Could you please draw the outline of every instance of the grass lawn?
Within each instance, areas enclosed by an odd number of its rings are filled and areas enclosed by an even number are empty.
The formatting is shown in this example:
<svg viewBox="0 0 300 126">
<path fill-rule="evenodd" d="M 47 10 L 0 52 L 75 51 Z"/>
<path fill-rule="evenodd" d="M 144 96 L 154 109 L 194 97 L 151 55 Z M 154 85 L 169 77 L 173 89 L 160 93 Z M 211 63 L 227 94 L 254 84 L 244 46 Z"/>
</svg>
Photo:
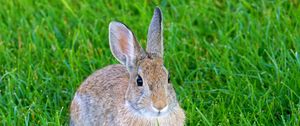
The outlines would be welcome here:
<svg viewBox="0 0 300 126">
<path fill-rule="evenodd" d="M 130 2 L 123 0 L 112 0 L 103 2 L 88 0 L 80 1 L 64 0 L 41 1 L 21 0 L 2 0 L 0 8 L 0 125 L 68 125 L 69 119 L 69 106 L 76 90 L 82 81 L 94 71 L 110 64 L 118 63 L 110 52 L 108 40 L 108 25 L 110 21 L 115 20 L 122 21 L 130 27 L 140 42 L 145 48 L 147 31 L 155 5 L 162 9 L 164 16 L 164 26 L 165 66 L 171 71 L 171 78 L 179 101 L 187 116 L 186 125 L 196 126 L 205 125 L 300 125 L 300 2 L 296 0 L 272 0 L 250 1 L 204 0 L 198 1 L 186 0 Z"/>
</svg>

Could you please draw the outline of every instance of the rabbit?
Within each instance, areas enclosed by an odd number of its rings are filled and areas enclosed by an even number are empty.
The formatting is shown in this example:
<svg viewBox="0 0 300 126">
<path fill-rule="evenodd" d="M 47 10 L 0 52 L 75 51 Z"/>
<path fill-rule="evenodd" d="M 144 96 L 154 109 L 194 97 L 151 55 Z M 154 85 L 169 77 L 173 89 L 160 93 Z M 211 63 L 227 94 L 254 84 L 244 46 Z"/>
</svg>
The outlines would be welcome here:
<svg viewBox="0 0 300 126">
<path fill-rule="evenodd" d="M 114 65 L 110 65 L 95 72 L 84 81 L 78 89 L 71 104 L 70 111 L 70 125 L 77 126 L 94 126 L 98 125 L 105 126 L 171 126 L 183 126 L 185 122 L 185 113 L 177 101 L 175 92 L 170 81 L 169 74 L 163 63 L 163 38 L 162 15 L 160 8 L 156 7 L 148 30 L 146 51 L 139 45 L 136 38 L 129 28 L 120 22 L 112 21 L 109 25 L 109 43 L 112 54 L 121 64 Z"/>
</svg>

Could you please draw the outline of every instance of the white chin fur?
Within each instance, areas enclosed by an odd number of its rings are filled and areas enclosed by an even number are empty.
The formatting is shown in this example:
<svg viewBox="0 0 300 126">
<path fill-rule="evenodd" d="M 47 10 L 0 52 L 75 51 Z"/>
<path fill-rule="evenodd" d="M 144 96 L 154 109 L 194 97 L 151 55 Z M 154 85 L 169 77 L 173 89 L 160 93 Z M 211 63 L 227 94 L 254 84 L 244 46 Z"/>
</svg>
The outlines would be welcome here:
<svg viewBox="0 0 300 126">
<path fill-rule="evenodd" d="M 160 111 L 152 105 L 151 104 L 151 108 L 152 108 L 154 112 L 160 113 L 164 113 L 168 111 L 168 105 L 166 106 L 161 110 Z"/>
<path fill-rule="evenodd" d="M 125 106 L 127 108 L 134 114 L 136 115 L 134 116 L 138 116 L 141 117 L 139 116 L 150 118 L 156 118 L 163 117 L 169 114 L 169 107 L 167 106 L 160 111 L 151 105 L 151 109 L 142 109 L 138 110 L 134 108 L 133 107 L 128 101 L 126 101 Z"/>
</svg>

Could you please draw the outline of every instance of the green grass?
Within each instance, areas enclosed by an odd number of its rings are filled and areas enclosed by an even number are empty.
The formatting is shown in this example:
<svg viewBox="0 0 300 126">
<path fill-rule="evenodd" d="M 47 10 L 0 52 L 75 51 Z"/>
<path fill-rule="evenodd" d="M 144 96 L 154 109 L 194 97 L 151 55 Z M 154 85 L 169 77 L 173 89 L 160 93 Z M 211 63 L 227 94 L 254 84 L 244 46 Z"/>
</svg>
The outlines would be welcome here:
<svg viewBox="0 0 300 126">
<path fill-rule="evenodd" d="M 108 37 L 108 25 L 110 21 L 115 20 L 121 21 L 128 25 L 136 35 L 140 43 L 145 47 L 147 30 L 155 6 L 160 6 L 164 15 L 165 64 L 172 74 L 171 78 L 177 93 L 178 99 L 187 116 L 186 125 L 196 126 L 207 125 L 300 125 L 300 2 L 293 0 L 230 1 L 222 0 L 183 1 L 183 0 L 144 2 L 130 2 L 114 0 L 102 2 L 87 0 L 81 2 L 68 0 L 36 1 L 25 0 L 13 1 L 2 0 L 0 10 L 0 125 L 68 125 L 69 117 L 69 106 L 75 92 L 83 80 L 94 71 L 110 64 L 117 63 L 109 50 Z"/>
</svg>

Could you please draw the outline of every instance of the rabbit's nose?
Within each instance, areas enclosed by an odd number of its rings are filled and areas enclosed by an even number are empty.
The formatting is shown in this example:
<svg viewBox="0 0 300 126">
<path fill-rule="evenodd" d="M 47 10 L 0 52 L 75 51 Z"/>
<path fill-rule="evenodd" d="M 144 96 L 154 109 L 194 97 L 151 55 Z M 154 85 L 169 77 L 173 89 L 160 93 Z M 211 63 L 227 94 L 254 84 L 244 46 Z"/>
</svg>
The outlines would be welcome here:
<svg viewBox="0 0 300 126">
<path fill-rule="evenodd" d="M 164 90 L 164 88 L 160 88 L 158 89 L 157 89 L 155 93 L 153 93 L 151 98 L 152 100 L 153 107 L 157 109 L 159 111 L 160 111 L 164 108 L 166 107 L 168 102 L 167 101 L 167 96 Z"/>
<path fill-rule="evenodd" d="M 153 108 L 155 108 L 155 110 L 160 111 L 161 111 L 167 107 L 167 103 L 166 102 L 162 100 L 159 100 L 153 103 Z"/>
</svg>

